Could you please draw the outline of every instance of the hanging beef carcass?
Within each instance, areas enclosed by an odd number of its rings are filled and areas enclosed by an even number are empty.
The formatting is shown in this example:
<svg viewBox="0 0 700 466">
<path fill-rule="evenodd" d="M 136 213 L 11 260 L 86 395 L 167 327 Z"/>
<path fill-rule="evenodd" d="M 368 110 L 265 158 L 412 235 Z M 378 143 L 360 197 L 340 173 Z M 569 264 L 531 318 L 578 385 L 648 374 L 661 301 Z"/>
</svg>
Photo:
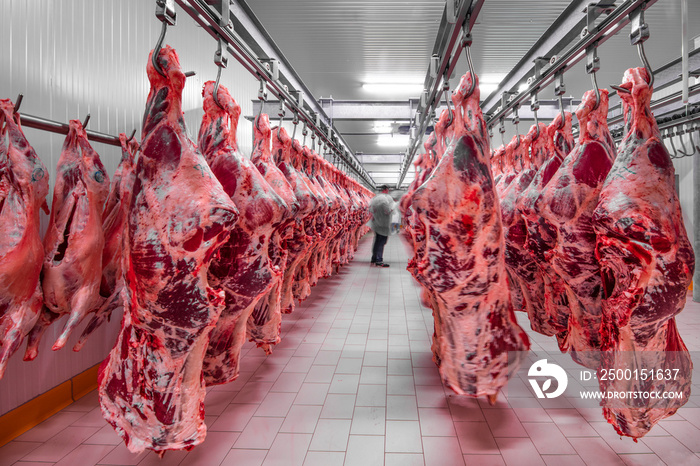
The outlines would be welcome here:
<svg viewBox="0 0 700 466">
<path fill-rule="evenodd" d="M 72 332 L 89 314 L 97 309 L 102 301 L 99 294 L 102 271 L 102 253 L 104 245 L 104 234 L 102 226 L 102 214 L 105 201 L 109 192 L 109 179 L 98 155 L 90 145 L 81 122 L 77 120 L 70 120 L 68 135 L 64 143 L 58 165 L 49 224 L 44 240 L 45 257 L 42 273 L 42 284 L 44 296 L 44 308 L 29 337 L 25 360 L 32 360 L 38 355 L 38 346 L 42 336 L 48 327 L 63 315 L 68 315 L 68 320 L 52 349 L 57 350 L 63 347 Z"/>
<path fill-rule="evenodd" d="M 541 128 L 537 141 L 543 142 L 546 159 L 527 188 L 521 194 L 517 207 L 525 222 L 527 230 L 527 236 L 525 247 L 532 257 L 542 276 L 544 284 L 544 315 L 538 317 L 538 321 L 547 322 L 547 328 L 560 333 L 562 328 L 557 326 L 555 320 L 569 315 L 568 300 L 562 279 L 551 266 L 548 253 L 554 248 L 557 240 L 557 232 L 555 226 L 540 214 L 541 203 L 541 195 L 550 181 L 555 175 L 565 157 L 573 147 L 573 136 L 571 132 L 572 122 L 572 115 L 567 112 L 563 120 L 560 113 L 547 128 Z"/>
<path fill-rule="evenodd" d="M 453 95 L 455 138 L 428 179 L 414 194 L 413 206 L 421 220 L 430 228 L 426 240 L 429 260 L 418 265 L 439 306 L 434 312 L 440 374 L 445 383 L 457 393 L 478 396 L 487 395 L 492 400 L 519 364 L 519 359 L 529 347 L 528 337 L 518 325 L 510 301 L 504 259 L 504 242 L 498 201 L 489 164 L 490 151 L 486 127 L 479 104 L 479 92 L 475 81 L 473 93 L 469 94 L 473 76 L 466 73 Z M 509 352 L 514 355 L 509 363 Z"/>
<path fill-rule="evenodd" d="M 207 385 L 228 383 L 238 376 L 241 347 L 245 342 L 248 319 L 257 303 L 270 291 L 278 271 L 274 269 L 269 256 L 269 244 L 274 228 L 286 214 L 286 205 L 251 162 L 239 152 L 236 137 L 236 132 L 241 109 L 224 86 L 218 88 L 217 97 L 220 107 L 216 102 L 213 95 L 215 83 L 209 80 L 203 87 L 204 114 L 199 133 L 199 148 L 207 159 L 213 173 L 222 184 L 225 191 L 240 210 L 240 216 L 227 241 L 220 249 L 209 270 L 209 277 L 212 283 L 223 289 L 225 296 L 225 306 L 211 334 L 204 363 L 204 374 Z"/>
<path fill-rule="evenodd" d="M 281 302 L 280 307 L 283 313 L 291 313 L 295 307 L 293 291 L 294 282 L 307 250 L 312 247 L 314 239 L 311 235 L 314 228 L 315 213 L 320 204 L 318 199 L 308 183 L 308 179 L 300 171 L 300 160 L 303 150 L 298 140 L 289 138 L 290 143 L 277 146 L 273 153 L 279 156 L 277 164 L 292 188 L 299 205 L 299 209 L 296 216 L 292 240 L 287 242 L 287 261 L 281 289 Z M 283 127 L 280 132 L 281 140 L 286 141 L 289 137 Z"/>
<path fill-rule="evenodd" d="M 103 416 L 123 439 L 131 452 L 139 452 L 147 448 L 157 451 L 189 449 L 203 441 L 206 434 L 204 419 L 204 402 L 205 388 L 202 365 L 210 335 L 224 306 L 224 292 L 211 286 L 208 276 L 210 262 L 227 239 L 238 218 L 238 210 L 215 177 L 205 159 L 187 135 L 181 101 L 185 78 L 174 50 L 165 45 L 155 59 L 163 75 L 149 58 L 147 70 L 151 87 L 143 120 L 141 154 L 138 160 L 124 248 L 124 318 L 116 344 L 100 368 L 98 387 Z"/>
<path fill-rule="evenodd" d="M 496 186 L 496 190 L 500 199 L 503 199 L 503 194 L 505 190 L 522 170 L 522 161 L 518 159 L 522 155 L 520 150 L 516 151 L 517 145 L 512 141 L 516 141 L 516 138 L 504 146 L 502 157 L 503 161 L 503 170 Z"/>
<path fill-rule="evenodd" d="M 134 138 L 129 139 L 123 132 L 119 136 L 122 152 L 122 158 L 112 179 L 110 191 L 103 213 L 103 227 L 105 243 L 102 255 L 102 277 L 100 285 L 101 306 L 97 310 L 86 327 L 73 350 L 78 352 L 86 342 L 88 337 L 107 319 L 109 319 L 113 311 L 122 306 L 121 295 L 124 281 L 122 274 L 123 241 L 135 178 L 135 156 L 139 146 Z"/>
<path fill-rule="evenodd" d="M 652 90 L 646 68 L 626 70 L 622 85 L 629 93 L 621 92 L 626 134 L 602 188 L 593 216 L 596 239 L 596 256 L 600 262 L 603 289 L 601 339 L 603 351 L 601 369 L 627 369 L 631 371 L 652 370 L 658 375 L 644 380 L 634 378 L 599 381 L 602 391 L 682 392 L 682 397 L 669 399 L 652 397 L 640 400 L 606 400 L 604 415 L 620 434 L 636 438 L 645 435 L 656 422 L 675 413 L 677 409 L 687 402 L 691 387 L 692 365 L 690 355 L 678 332 L 674 316 L 683 309 L 694 269 L 694 252 L 687 237 L 675 184 L 673 163 L 661 139 L 659 130 L 650 109 Z"/>
<path fill-rule="evenodd" d="M 9 100 L 3 98 L 0 102 L 0 379 L 2 379 L 8 360 L 17 350 L 36 323 L 42 309 L 43 299 L 40 276 L 44 258 L 44 251 L 40 234 L 40 208 L 48 212 L 46 199 L 49 189 L 48 172 L 25 137 L 19 123 L 18 115 L 14 111 L 14 104 Z"/>
<path fill-rule="evenodd" d="M 254 122 L 255 139 L 251 160 L 269 184 L 282 200 L 283 214 L 279 221 L 273 225 L 272 235 L 268 245 L 269 255 L 274 271 L 271 289 L 256 305 L 248 320 L 247 329 L 247 337 L 267 353 L 271 354 L 271 346 L 280 342 L 281 320 L 281 288 L 286 266 L 287 256 L 286 243 L 292 236 L 299 204 L 292 188 L 282 172 L 278 169 L 272 157 L 270 148 L 271 130 L 268 115 L 260 114 Z M 281 146 L 284 142 L 280 140 L 281 132 L 275 131 L 275 137 L 274 150 L 281 150 Z M 289 139 L 287 134 L 287 144 Z"/>
<path fill-rule="evenodd" d="M 541 216 L 553 225 L 557 238 L 553 249 L 547 253 L 554 272 L 562 278 L 569 304 L 568 309 L 563 308 L 553 315 L 551 321 L 557 332 L 557 337 L 561 351 L 570 351 L 574 360 L 590 368 L 597 368 L 599 359 L 597 354 L 600 346 L 601 304 L 601 284 L 599 263 L 595 257 L 596 238 L 592 216 L 597 203 L 601 188 L 615 157 L 615 147 L 607 126 L 608 100 L 607 90 L 601 89 L 598 106 L 594 90 L 586 92 L 576 113 L 579 123 L 580 131 L 578 143 L 566 158 L 541 194 L 537 202 Z"/>
<path fill-rule="evenodd" d="M 504 174 L 505 166 L 505 146 L 501 145 L 493 152 L 492 159 L 492 165 L 494 168 L 494 183 L 497 187 Z"/>
<path fill-rule="evenodd" d="M 514 167 L 517 174 L 502 192 L 501 207 L 506 246 L 505 251 L 506 264 L 513 294 L 513 302 L 516 309 L 524 310 L 528 315 L 532 329 L 546 335 L 553 335 L 554 331 L 545 319 L 545 300 L 544 277 L 526 248 L 527 234 L 526 224 L 517 207 L 523 193 L 531 183 L 538 170 L 529 155 L 530 138 L 516 135 L 506 149 L 506 154 L 513 153 Z"/>
<path fill-rule="evenodd" d="M 327 162 L 318 154 L 314 152 L 316 171 L 315 179 L 331 201 L 331 207 L 326 217 L 326 225 L 321 246 L 312 257 L 312 268 L 310 271 L 310 280 L 311 286 L 315 286 L 320 278 L 324 278 L 330 276 L 332 272 L 331 252 L 333 240 L 341 227 L 339 219 L 341 218 L 343 207 L 343 203 L 341 198 L 325 177 L 326 166 Z"/>
</svg>

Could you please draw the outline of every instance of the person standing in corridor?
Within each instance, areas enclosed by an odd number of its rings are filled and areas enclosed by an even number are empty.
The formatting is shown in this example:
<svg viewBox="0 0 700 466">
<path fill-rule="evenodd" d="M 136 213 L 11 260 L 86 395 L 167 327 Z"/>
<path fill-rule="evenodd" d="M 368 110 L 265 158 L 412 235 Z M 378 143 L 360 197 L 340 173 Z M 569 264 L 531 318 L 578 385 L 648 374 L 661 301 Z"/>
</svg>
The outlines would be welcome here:
<svg viewBox="0 0 700 466">
<path fill-rule="evenodd" d="M 370 228 L 374 231 L 375 235 L 372 251 L 371 263 L 378 267 L 389 267 L 389 264 L 383 262 L 383 254 L 384 248 L 391 230 L 391 217 L 394 206 L 394 202 L 392 198 L 389 194 L 389 188 L 386 184 L 380 187 L 380 193 L 375 196 L 370 203 L 369 210 L 373 217 L 369 223 Z"/>
</svg>

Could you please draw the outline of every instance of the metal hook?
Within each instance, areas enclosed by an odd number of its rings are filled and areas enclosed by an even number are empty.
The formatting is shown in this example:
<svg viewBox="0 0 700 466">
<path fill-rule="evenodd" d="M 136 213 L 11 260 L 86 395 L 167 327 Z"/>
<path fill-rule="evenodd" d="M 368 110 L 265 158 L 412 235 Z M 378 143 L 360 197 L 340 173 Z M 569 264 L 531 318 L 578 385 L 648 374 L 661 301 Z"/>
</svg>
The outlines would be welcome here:
<svg viewBox="0 0 700 466">
<path fill-rule="evenodd" d="M 673 153 L 672 158 L 677 158 L 678 154 L 678 152 L 673 141 L 673 137 L 674 135 L 673 130 L 669 128 L 667 131 L 667 134 L 669 138 L 669 141 L 673 150 Z"/>
<path fill-rule="evenodd" d="M 298 124 L 299 124 L 299 120 L 298 113 L 296 112 L 294 112 L 294 116 L 292 122 L 294 126 L 293 128 L 292 139 L 293 141 L 295 138 L 295 136 Z"/>
<path fill-rule="evenodd" d="M 555 76 L 554 92 L 558 99 L 561 121 L 558 127 L 559 130 L 563 129 L 565 125 L 565 114 L 563 106 L 563 95 L 565 94 L 566 90 L 565 84 L 563 78 L 563 72 Z"/>
<path fill-rule="evenodd" d="M 444 79 L 443 88 L 443 92 L 445 96 L 445 99 L 448 112 L 449 119 L 447 125 L 448 126 L 452 125 L 453 119 L 453 112 L 450 106 L 449 89 L 449 79 L 446 73 L 443 79 Z"/>
<path fill-rule="evenodd" d="M 594 106 L 592 110 L 598 109 L 600 102 L 600 91 L 597 82 L 596 73 L 600 68 L 600 60 L 597 54 L 597 43 L 594 44 L 586 49 L 587 60 L 586 65 L 586 72 L 591 75 L 591 80 L 596 97 L 596 101 Z"/>
<path fill-rule="evenodd" d="M 131 134 L 130 137 L 125 141 L 128 143 L 133 139 L 136 133 L 136 129 L 134 129 Z"/>
<path fill-rule="evenodd" d="M 597 110 L 600 105 L 601 96 L 600 91 L 598 87 L 596 76 L 595 72 L 591 74 L 591 79 L 596 98 L 596 101 L 594 106 L 592 110 Z"/>
<path fill-rule="evenodd" d="M 307 124 L 305 121 L 304 124 L 302 131 L 303 139 L 303 146 L 306 146 L 306 140 L 308 132 L 307 125 Z"/>
<path fill-rule="evenodd" d="M 19 93 L 17 98 L 13 109 L 13 113 L 18 113 L 22 103 L 24 97 L 22 93 Z"/>
<path fill-rule="evenodd" d="M 631 94 L 631 90 L 625 88 L 618 85 L 610 85 L 610 87 L 618 92 L 618 94 L 620 93 L 624 93 Z"/>
<path fill-rule="evenodd" d="M 280 106 L 278 112 L 278 116 L 280 117 L 278 127 L 277 134 L 278 140 L 282 141 L 280 136 L 280 132 L 282 127 L 283 119 L 285 115 L 284 101 L 280 96 Z"/>
<path fill-rule="evenodd" d="M 519 105 L 517 105 L 513 107 L 513 111 L 512 122 L 515 127 L 515 131 L 517 140 L 517 145 L 515 146 L 516 150 L 519 146 L 521 141 L 520 140 L 518 125 L 520 121 L 518 113 L 518 109 Z"/>
<path fill-rule="evenodd" d="M 157 59 L 162 48 L 163 43 L 166 33 L 168 25 L 166 21 L 162 21 L 162 26 L 160 35 L 152 54 L 151 59 L 152 65 L 157 72 L 161 75 L 165 77 L 166 75 L 162 68 L 160 66 Z"/>
<path fill-rule="evenodd" d="M 504 118 L 501 118 L 499 122 L 499 131 L 501 136 L 503 148 L 504 147 L 505 149 L 506 145 L 505 136 L 504 136 L 506 131 L 505 129 Z"/>
<path fill-rule="evenodd" d="M 539 138 L 540 134 L 539 124 L 537 115 L 537 111 L 540 107 L 539 102 L 537 97 L 537 93 L 536 91 L 532 93 L 530 107 L 533 114 L 535 123 L 536 133 L 533 139 L 533 141 Z"/>
<path fill-rule="evenodd" d="M 638 53 L 643 64 L 648 74 L 649 78 L 648 84 L 649 88 L 652 88 L 654 81 L 654 75 L 651 67 L 646 56 L 643 45 L 643 42 L 637 43 Z"/>
<path fill-rule="evenodd" d="M 472 61 L 470 50 L 472 43 L 472 37 L 471 32 L 469 28 L 469 22 L 468 18 L 464 23 L 461 44 L 465 50 L 467 61 L 468 67 L 468 71 L 471 77 L 471 81 L 470 88 L 464 98 L 469 97 L 474 91 L 476 87 L 476 78 L 474 74 L 474 67 Z"/>
<path fill-rule="evenodd" d="M 692 138 L 691 141 L 691 147 L 694 151 L 688 152 L 682 137 L 682 135 L 686 133 L 682 127 L 679 127 L 677 132 L 676 133 L 679 137 L 680 145 L 682 146 L 683 150 L 679 150 L 678 152 L 684 156 L 692 156 L 695 152 L 692 142 Z"/>
<path fill-rule="evenodd" d="M 260 100 L 260 108 L 257 116 L 255 121 L 256 127 L 259 131 L 259 121 L 261 117 L 265 101 L 266 101 L 267 97 L 266 83 L 265 80 L 260 77 L 260 87 L 258 91 L 258 100 Z"/>
<path fill-rule="evenodd" d="M 694 144 L 692 137 L 692 135 L 691 133 L 690 140 L 691 138 L 691 143 L 695 148 L 698 153 L 700 153 L 700 146 Z M 697 123 L 694 127 L 694 131 L 697 132 L 699 137 L 700 137 L 700 125 L 697 125 Z"/>
<path fill-rule="evenodd" d="M 84 128 L 85 130 L 91 117 L 90 113 L 88 113 L 86 117 L 82 123 L 83 130 Z"/>
<path fill-rule="evenodd" d="M 214 86 L 213 93 L 213 99 L 216 105 L 223 110 L 225 110 L 223 106 L 221 104 L 218 98 L 218 94 L 220 78 L 221 77 L 222 67 L 218 67 L 217 76 Z"/>
</svg>

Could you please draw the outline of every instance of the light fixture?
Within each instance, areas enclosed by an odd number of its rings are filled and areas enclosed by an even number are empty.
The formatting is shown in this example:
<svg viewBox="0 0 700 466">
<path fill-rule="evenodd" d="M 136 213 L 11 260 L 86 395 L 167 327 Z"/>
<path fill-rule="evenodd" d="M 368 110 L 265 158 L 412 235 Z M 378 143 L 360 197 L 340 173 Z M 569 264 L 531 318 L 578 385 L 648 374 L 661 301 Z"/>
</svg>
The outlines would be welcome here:
<svg viewBox="0 0 700 466">
<path fill-rule="evenodd" d="M 393 94 L 406 94 L 417 95 L 421 93 L 423 89 L 423 84 L 397 83 L 363 83 L 362 88 L 368 92 L 372 93 Z"/>
<path fill-rule="evenodd" d="M 525 92 L 529 87 L 530 86 L 526 83 L 522 83 L 518 88 L 518 92 L 521 93 Z"/>
<path fill-rule="evenodd" d="M 383 147 L 404 147 L 408 145 L 409 141 L 409 135 L 391 134 L 380 134 L 377 139 L 377 145 Z"/>
<path fill-rule="evenodd" d="M 377 133 L 390 133 L 392 130 L 392 122 L 386 121 L 375 121 L 373 125 L 373 131 Z"/>
</svg>

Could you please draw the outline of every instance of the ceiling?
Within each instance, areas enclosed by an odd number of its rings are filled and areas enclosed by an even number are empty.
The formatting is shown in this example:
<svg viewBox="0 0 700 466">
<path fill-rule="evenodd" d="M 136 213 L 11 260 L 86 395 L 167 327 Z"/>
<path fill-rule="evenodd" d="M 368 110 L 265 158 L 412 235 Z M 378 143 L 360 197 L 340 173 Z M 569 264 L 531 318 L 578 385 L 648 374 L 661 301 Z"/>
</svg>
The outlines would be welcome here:
<svg viewBox="0 0 700 466">
<path fill-rule="evenodd" d="M 247 3 L 301 78 L 317 99 L 331 98 L 335 101 L 404 101 L 418 98 L 425 77 L 445 6 L 445 0 L 252 0 Z M 537 41 L 571 2 L 564 0 L 486 0 L 473 29 L 472 58 L 481 83 L 495 87 Z M 354 152 L 366 154 L 359 157 L 377 184 L 395 184 L 399 179 L 400 153 L 406 151 L 406 143 L 396 133 L 397 128 L 409 121 L 384 122 L 384 128 L 376 128 L 372 120 L 348 121 L 335 119 L 334 124 Z M 680 56 L 680 0 L 659 0 L 645 13 L 652 35 L 645 45 L 652 69 Z M 629 42 L 629 26 L 600 47 L 601 70 L 597 73 L 600 87 L 620 82 L 624 69 L 641 64 Z M 582 62 L 565 76 L 568 93 L 578 98 L 592 86 Z M 369 90 L 362 83 L 418 83 L 418 90 L 404 90 L 397 86 L 377 91 Z M 466 71 L 466 60 L 461 57 L 451 81 L 453 87 Z M 392 133 L 391 140 L 399 140 L 395 146 L 378 145 L 379 132 Z M 689 0 L 689 18 L 700 18 L 700 2 Z M 690 21 L 690 37 L 700 36 L 700 21 Z M 541 99 L 553 98 L 553 89 L 542 89 Z M 515 132 L 509 124 L 505 135 L 509 139 Z M 411 183 L 413 175 L 410 170 L 403 184 Z M 482 87 L 482 99 L 490 94 Z"/>
</svg>

